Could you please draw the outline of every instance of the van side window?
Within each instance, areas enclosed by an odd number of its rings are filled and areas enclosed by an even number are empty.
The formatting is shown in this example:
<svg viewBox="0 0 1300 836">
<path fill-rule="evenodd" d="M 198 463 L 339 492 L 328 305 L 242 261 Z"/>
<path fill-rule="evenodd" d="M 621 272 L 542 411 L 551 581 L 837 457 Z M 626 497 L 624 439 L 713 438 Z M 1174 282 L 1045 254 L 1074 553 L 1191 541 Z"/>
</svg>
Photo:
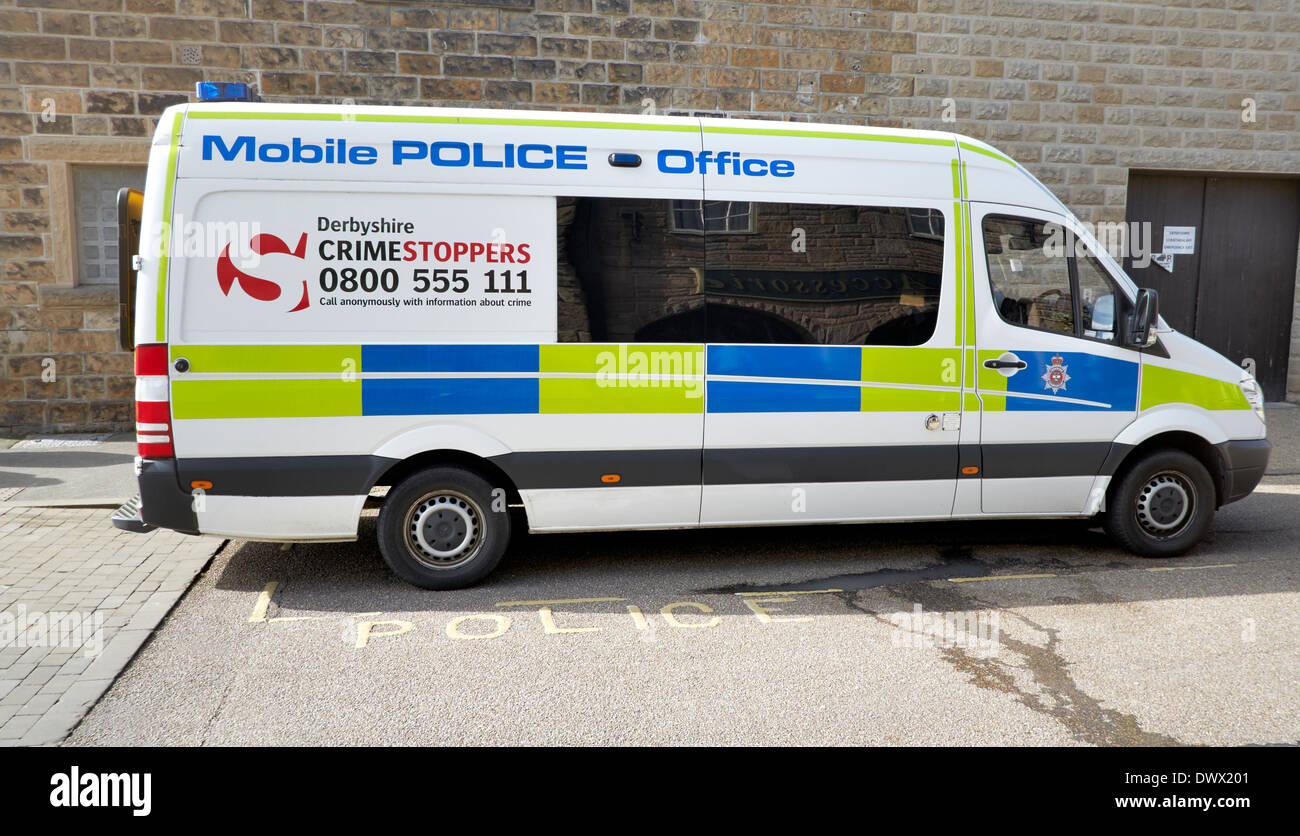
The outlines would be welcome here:
<svg viewBox="0 0 1300 836">
<path fill-rule="evenodd" d="M 1072 295 L 1069 263 L 1064 253 L 1049 253 L 1050 228 L 1043 221 L 989 215 L 983 222 L 984 244 L 994 304 L 1002 318 L 1010 324 L 1069 334 L 1075 334 L 1074 304 Z"/>
<path fill-rule="evenodd" d="M 708 341 L 720 343 L 773 343 L 912 346 L 926 343 L 934 333 L 942 283 L 945 225 L 942 211 L 930 208 L 757 202 L 750 204 L 730 203 L 725 228 L 718 222 L 704 223 L 705 261 L 703 280 L 706 301 Z M 730 220 L 737 216 L 747 219 L 749 228 Z M 749 206 L 743 214 L 735 208 Z"/>
<path fill-rule="evenodd" d="M 698 230 L 693 234 L 674 234 L 674 214 L 700 216 L 700 201 L 558 197 L 557 202 L 558 342 L 666 342 L 701 343 L 705 341 L 704 299 L 699 284 L 704 262 L 704 239 Z"/>
<path fill-rule="evenodd" d="M 1077 271 L 1083 336 L 1115 343 L 1118 327 L 1123 318 L 1125 297 L 1119 291 L 1115 283 L 1099 262 L 1091 255 L 1074 259 Z"/>
</svg>

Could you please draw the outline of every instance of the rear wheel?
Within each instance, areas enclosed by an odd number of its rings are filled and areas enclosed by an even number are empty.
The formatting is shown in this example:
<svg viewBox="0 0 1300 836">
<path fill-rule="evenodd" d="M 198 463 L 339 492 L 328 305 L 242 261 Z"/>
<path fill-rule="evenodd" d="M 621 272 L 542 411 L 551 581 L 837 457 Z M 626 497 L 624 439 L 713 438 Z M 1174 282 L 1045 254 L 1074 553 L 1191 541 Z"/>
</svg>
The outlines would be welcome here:
<svg viewBox="0 0 1300 836">
<path fill-rule="evenodd" d="M 406 581 L 422 588 L 442 590 L 461 588 L 472 585 L 490 574 L 502 559 L 510 540 L 511 522 L 502 494 L 494 495 L 494 487 L 478 474 L 456 467 L 434 467 L 415 473 L 390 490 L 380 510 L 377 525 L 378 544 L 385 561 L 392 571 Z"/>
<path fill-rule="evenodd" d="M 1215 489 L 1209 472 L 1197 458 L 1180 450 L 1165 449 L 1151 452 L 1126 469 L 1112 489 L 1103 519 L 1107 533 L 1119 544 L 1135 554 L 1146 557 L 1170 557 L 1183 554 L 1201 540 L 1210 527 L 1215 511 Z"/>
</svg>

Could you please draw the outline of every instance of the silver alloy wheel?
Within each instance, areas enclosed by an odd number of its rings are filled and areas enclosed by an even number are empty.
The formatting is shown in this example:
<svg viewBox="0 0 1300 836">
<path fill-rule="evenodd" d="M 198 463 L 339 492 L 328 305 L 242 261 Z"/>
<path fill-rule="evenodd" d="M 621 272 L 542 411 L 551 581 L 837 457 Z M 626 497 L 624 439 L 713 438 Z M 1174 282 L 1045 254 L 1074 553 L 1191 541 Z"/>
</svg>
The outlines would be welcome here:
<svg viewBox="0 0 1300 836">
<path fill-rule="evenodd" d="M 1163 471 L 1151 477 L 1138 493 L 1135 510 L 1138 523 L 1148 534 L 1160 538 L 1167 538 L 1179 534 L 1194 516 L 1196 509 L 1195 489 L 1183 474 L 1172 471 Z"/>
<path fill-rule="evenodd" d="M 433 569 L 446 569 L 463 564 L 475 556 L 483 543 L 483 515 L 475 502 L 467 496 L 456 491 L 442 490 L 427 494 L 414 504 L 407 515 L 405 523 L 406 539 L 412 554 L 421 564 Z"/>
</svg>

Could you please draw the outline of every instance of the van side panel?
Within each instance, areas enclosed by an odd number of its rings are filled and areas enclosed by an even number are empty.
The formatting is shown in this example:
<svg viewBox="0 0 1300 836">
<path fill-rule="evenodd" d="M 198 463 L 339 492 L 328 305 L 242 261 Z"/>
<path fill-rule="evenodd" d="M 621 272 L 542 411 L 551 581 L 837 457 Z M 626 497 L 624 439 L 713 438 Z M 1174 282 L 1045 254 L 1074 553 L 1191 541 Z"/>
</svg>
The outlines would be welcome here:
<svg viewBox="0 0 1300 836">
<path fill-rule="evenodd" d="M 483 457 L 511 477 L 537 530 L 697 525 L 704 357 L 702 344 L 556 342 L 561 257 L 556 194 L 652 195 L 657 200 L 699 201 L 699 178 L 662 172 L 654 164 L 656 148 L 698 149 L 698 122 L 666 120 L 649 128 L 632 120 L 596 120 L 571 128 L 541 116 L 428 118 L 428 111 L 392 114 L 410 119 L 322 122 L 289 118 L 246 119 L 200 111 L 187 124 L 175 209 L 200 239 L 174 263 L 169 317 L 173 429 L 182 480 L 211 481 L 197 516 L 203 532 L 266 539 L 334 539 L 354 536 L 361 502 L 386 469 L 412 455 L 445 448 Z M 639 152 L 649 164 L 633 170 L 613 168 L 604 159 L 614 150 Z"/>
<path fill-rule="evenodd" d="M 704 142 L 713 159 L 788 159 L 802 178 L 734 178 L 719 164 L 705 169 L 705 199 L 711 202 L 745 202 L 757 216 L 757 241 L 719 231 L 706 232 L 706 277 L 710 310 L 766 311 L 793 323 L 802 334 L 773 338 L 772 343 L 709 344 L 702 523 L 721 525 L 945 518 L 951 515 L 958 474 L 962 410 L 962 301 L 958 265 L 962 244 L 952 164 L 956 157 L 952 135 L 915 132 L 904 136 L 822 126 L 777 126 L 705 119 Z"/>
</svg>

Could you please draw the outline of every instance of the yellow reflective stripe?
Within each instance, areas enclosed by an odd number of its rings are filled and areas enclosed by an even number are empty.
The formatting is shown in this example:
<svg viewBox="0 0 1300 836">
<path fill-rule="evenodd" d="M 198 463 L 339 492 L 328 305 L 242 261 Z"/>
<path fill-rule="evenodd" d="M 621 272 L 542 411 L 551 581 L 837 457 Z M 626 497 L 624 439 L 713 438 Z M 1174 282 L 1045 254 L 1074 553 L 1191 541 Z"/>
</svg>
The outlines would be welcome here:
<svg viewBox="0 0 1300 836">
<path fill-rule="evenodd" d="M 174 196 L 180 130 L 182 121 L 181 113 L 177 112 L 173 117 L 169 146 L 161 221 L 161 247 L 156 282 L 157 288 L 155 318 L 156 342 L 166 342 L 166 295 L 169 267 L 169 253 L 172 241 L 171 224 Z"/>
<path fill-rule="evenodd" d="M 333 417 L 362 415 L 362 383 L 356 380 L 348 381 L 339 379 L 283 380 L 172 380 L 172 416 L 177 419 Z"/>
<path fill-rule="evenodd" d="M 539 411 L 543 413 L 703 413 L 704 348 L 697 344 L 553 344 L 539 347 L 539 369 L 543 376 L 539 383 Z M 573 378 L 547 377 L 564 374 L 585 375 Z"/>
<path fill-rule="evenodd" d="M 539 412 L 546 414 L 670 413 L 703 413 L 703 381 L 674 381 L 625 379 L 599 380 L 592 378 L 542 378 L 539 382 Z"/>
<path fill-rule="evenodd" d="M 931 386 L 952 386 L 955 393 L 960 385 L 960 348 L 941 348 L 868 346 L 862 348 L 862 371 L 860 380 L 870 383 Z"/>
<path fill-rule="evenodd" d="M 955 243 L 955 265 L 953 286 L 955 290 L 954 321 L 954 344 L 961 347 L 964 343 L 964 329 L 965 308 L 963 288 L 964 262 L 966 256 L 964 243 L 964 236 L 961 229 L 962 205 L 959 200 L 953 203 L 953 233 L 950 237 Z"/>
<path fill-rule="evenodd" d="M 704 350 L 701 344 L 570 344 L 541 345 L 539 351 L 539 370 L 543 373 L 599 374 L 609 376 L 659 374 L 701 376 L 704 369 Z"/>
<path fill-rule="evenodd" d="M 1167 403 L 1186 403 L 1210 410 L 1248 410 L 1250 406 L 1238 384 L 1183 371 L 1142 363 L 1140 409 L 1144 410 Z"/>
<path fill-rule="evenodd" d="M 964 238 L 960 228 L 962 192 L 958 159 L 952 159 L 951 164 L 953 194 L 954 200 L 952 225 L 956 234 L 950 236 L 955 243 L 955 271 L 956 279 L 954 283 L 955 291 L 954 322 L 955 326 L 954 341 L 957 346 L 963 345 L 964 296 L 963 291 L 964 260 L 965 256 Z"/>
<path fill-rule="evenodd" d="M 800 130 L 777 128 L 717 126 L 704 126 L 704 133 L 751 135 L 764 135 L 856 140 L 947 146 L 954 144 L 952 139 L 898 135 L 864 134 L 839 131 Z"/>
<path fill-rule="evenodd" d="M 172 360 L 183 357 L 190 363 L 190 373 L 340 373 L 361 371 L 361 345 L 171 345 L 169 351 Z"/>
<path fill-rule="evenodd" d="M 1015 161 L 999 153 L 967 143 L 958 141 L 958 144 L 960 148 L 984 155 L 1004 162 L 1014 167 L 1018 167 Z"/>
<path fill-rule="evenodd" d="M 973 265 L 976 250 L 973 238 L 969 202 L 963 202 L 963 208 L 966 260 L 965 266 L 966 274 L 965 298 L 966 308 L 966 321 L 965 336 L 966 344 L 972 346 L 976 344 L 974 289 Z M 963 161 L 960 166 L 963 197 L 969 201 L 969 191 L 966 165 Z"/>
<path fill-rule="evenodd" d="M 860 408 L 865 412 L 916 411 L 959 411 L 961 402 L 961 393 L 955 389 L 949 392 L 928 390 L 864 386 L 861 391 Z"/>
<path fill-rule="evenodd" d="M 697 125 L 624 122 L 575 121 L 537 118 L 441 116 L 432 115 L 400 114 L 295 112 L 237 111 L 196 111 L 188 114 L 190 118 L 238 120 L 242 119 L 413 123 L 491 125 L 511 125 L 516 126 L 687 132 L 699 131 Z M 757 135 L 790 136 L 948 146 L 953 144 L 953 139 L 899 135 L 853 133 L 844 131 L 797 130 L 784 128 L 705 126 L 705 133 Z"/>
</svg>

